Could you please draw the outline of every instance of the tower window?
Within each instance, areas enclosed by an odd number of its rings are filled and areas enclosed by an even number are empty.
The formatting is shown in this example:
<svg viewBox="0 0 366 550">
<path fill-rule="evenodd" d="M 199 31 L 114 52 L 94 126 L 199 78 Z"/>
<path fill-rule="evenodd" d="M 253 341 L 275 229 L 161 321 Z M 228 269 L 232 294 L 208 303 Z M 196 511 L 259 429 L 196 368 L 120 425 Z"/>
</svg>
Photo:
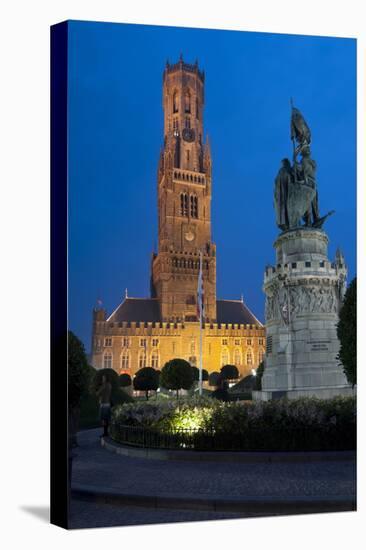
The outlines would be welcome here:
<svg viewBox="0 0 366 550">
<path fill-rule="evenodd" d="M 196 98 L 196 118 L 198 121 L 199 117 L 199 105 L 198 98 Z"/>
<path fill-rule="evenodd" d="M 190 198 L 190 213 L 191 217 L 197 219 L 198 217 L 198 198 L 195 196 L 191 195 Z"/>
<path fill-rule="evenodd" d="M 177 113 L 178 111 L 178 96 L 177 92 L 174 92 L 173 97 L 173 113 Z"/>
<path fill-rule="evenodd" d="M 191 127 L 191 122 L 189 117 L 186 117 L 185 120 L 185 128 L 190 129 Z"/>
<path fill-rule="evenodd" d="M 191 105 L 190 94 L 188 90 L 185 94 L 185 98 L 184 96 L 185 101 L 184 106 L 185 104 L 185 111 L 186 113 L 190 113 L 191 111 Z"/>
<path fill-rule="evenodd" d="M 181 193 L 180 197 L 181 205 L 181 216 L 188 216 L 188 195 L 185 193 Z"/>
</svg>

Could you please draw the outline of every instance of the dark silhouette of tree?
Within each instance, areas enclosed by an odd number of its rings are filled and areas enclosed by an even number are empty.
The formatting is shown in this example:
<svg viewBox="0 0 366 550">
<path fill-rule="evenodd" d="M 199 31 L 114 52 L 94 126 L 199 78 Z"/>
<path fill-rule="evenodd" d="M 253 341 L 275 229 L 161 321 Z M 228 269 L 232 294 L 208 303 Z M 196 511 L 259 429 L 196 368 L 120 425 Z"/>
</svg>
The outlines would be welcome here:
<svg viewBox="0 0 366 550">
<path fill-rule="evenodd" d="M 90 382 L 91 374 L 93 369 L 89 367 L 83 343 L 73 332 L 69 331 L 68 334 L 68 398 L 69 420 L 69 429 L 70 441 L 72 445 L 77 445 L 76 435 L 78 430 L 80 414 L 80 401 L 83 394 L 86 393 Z"/>
<path fill-rule="evenodd" d="M 354 278 L 346 291 L 343 304 L 340 311 L 339 320 L 337 327 L 337 335 L 340 341 L 340 349 L 337 357 L 343 365 L 343 369 L 349 383 L 353 386 L 357 383 L 357 297 L 357 280 Z"/>
<path fill-rule="evenodd" d="M 234 365 L 226 364 L 228 365 L 224 365 L 220 370 L 220 373 L 223 379 L 226 380 L 234 380 L 239 378 L 239 372 L 236 366 Z"/>
<path fill-rule="evenodd" d="M 262 390 L 262 381 L 265 365 L 263 360 L 259 365 L 256 370 L 256 374 L 255 378 L 254 389 L 255 390 L 259 391 Z"/>
<path fill-rule="evenodd" d="M 144 391 L 146 396 L 147 401 L 149 398 L 149 391 L 156 391 L 159 386 L 159 372 L 151 367 L 144 367 L 137 371 L 135 376 L 133 380 L 133 385 L 135 390 L 140 391 Z"/>
<path fill-rule="evenodd" d="M 167 362 L 162 369 L 160 382 L 162 386 L 168 389 L 176 391 L 177 398 L 178 398 L 180 389 L 188 390 L 192 387 L 194 380 L 194 372 L 190 364 L 182 359 L 176 358 Z"/>
<path fill-rule="evenodd" d="M 123 373 L 119 375 L 119 383 L 120 387 L 128 387 L 132 385 L 132 383 L 131 376 L 127 373 Z"/>
<path fill-rule="evenodd" d="M 220 373 L 216 371 L 213 371 L 213 372 L 209 374 L 208 380 L 209 382 L 209 386 L 218 386 L 218 385 L 220 378 Z"/>
<path fill-rule="evenodd" d="M 199 381 L 199 368 L 195 366 L 190 367 L 192 368 L 194 375 L 194 381 Z M 208 379 L 208 372 L 206 369 L 202 369 L 202 379 L 203 381 L 207 381 Z"/>
</svg>

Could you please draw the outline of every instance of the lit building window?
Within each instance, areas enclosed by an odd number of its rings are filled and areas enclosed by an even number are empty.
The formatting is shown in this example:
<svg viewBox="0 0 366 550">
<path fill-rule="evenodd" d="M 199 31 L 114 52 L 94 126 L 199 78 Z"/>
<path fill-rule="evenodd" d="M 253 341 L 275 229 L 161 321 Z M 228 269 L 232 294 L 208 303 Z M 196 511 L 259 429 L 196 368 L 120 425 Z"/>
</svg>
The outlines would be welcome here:
<svg viewBox="0 0 366 550">
<path fill-rule="evenodd" d="M 223 339 L 222 341 L 222 345 L 225 346 L 229 345 L 228 344 L 228 340 L 227 339 Z"/>
<path fill-rule="evenodd" d="M 240 346 L 240 339 L 235 339 L 235 345 Z"/>
<path fill-rule="evenodd" d="M 111 347 L 112 345 L 112 338 L 108 337 L 106 338 L 105 339 L 105 344 L 104 342 L 105 347 Z"/>
<path fill-rule="evenodd" d="M 229 355 L 228 351 L 223 351 L 221 355 L 221 366 L 223 366 L 227 364 L 229 364 Z"/>
<path fill-rule="evenodd" d="M 240 350 L 235 350 L 234 355 L 234 362 L 235 366 L 240 366 L 241 364 L 241 354 Z"/>
<path fill-rule="evenodd" d="M 153 352 L 151 356 L 151 367 L 155 369 L 158 369 L 159 367 L 159 356 L 157 352 Z"/>
<path fill-rule="evenodd" d="M 247 356 L 247 365 L 252 365 L 253 363 L 252 357 L 252 353 L 250 352 L 248 352 L 246 358 Z"/>
<path fill-rule="evenodd" d="M 146 366 L 146 355 L 145 353 L 141 353 L 139 356 L 139 369 L 145 368 Z"/>
<path fill-rule="evenodd" d="M 252 345 L 252 340 L 250 339 L 247 340 L 247 344 L 248 346 Z"/>
<path fill-rule="evenodd" d="M 173 97 L 173 113 L 177 113 L 178 111 L 178 93 L 176 92 L 174 92 Z"/>
<path fill-rule="evenodd" d="M 125 347 L 129 347 L 130 341 L 129 343 L 129 338 L 125 337 L 122 340 L 122 346 Z"/>
<path fill-rule="evenodd" d="M 142 347 L 146 348 L 146 338 L 141 338 L 140 341 L 140 347 Z"/>
<path fill-rule="evenodd" d="M 153 347 L 157 347 L 159 343 L 159 339 L 155 339 L 157 338 L 153 339 L 152 340 L 152 345 Z"/>
<path fill-rule="evenodd" d="M 263 345 L 263 339 L 259 339 L 258 341 L 259 345 Z"/>
<path fill-rule="evenodd" d="M 112 353 L 110 352 L 106 352 L 104 355 L 103 367 L 106 368 L 112 368 Z"/>
<path fill-rule="evenodd" d="M 191 100 L 189 91 L 188 90 L 185 94 L 184 99 L 184 103 L 185 111 L 186 113 L 190 113 L 191 109 Z"/>
<path fill-rule="evenodd" d="M 263 361 L 264 357 L 264 352 L 263 350 L 259 350 L 258 359 L 260 364 Z"/>
<path fill-rule="evenodd" d="M 129 359 L 129 354 L 130 353 L 126 352 L 122 354 L 121 359 L 121 370 L 127 370 L 130 368 Z"/>
</svg>

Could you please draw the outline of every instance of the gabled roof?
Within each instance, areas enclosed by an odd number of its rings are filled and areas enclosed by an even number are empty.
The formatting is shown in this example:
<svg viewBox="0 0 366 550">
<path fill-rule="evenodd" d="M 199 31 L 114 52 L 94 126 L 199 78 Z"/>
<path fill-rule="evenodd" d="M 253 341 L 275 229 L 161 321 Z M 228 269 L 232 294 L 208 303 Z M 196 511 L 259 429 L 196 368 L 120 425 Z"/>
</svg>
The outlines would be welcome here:
<svg viewBox="0 0 366 550">
<path fill-rule="evenodd" d="M 159 300 L 152 298 L 125 298 L 124 300 L 116 309 L 107 320 L 109 322 L 117 322 L 117 323 L 125 321 L 130 322 L 161 322 Z"/>
<path fill-rule="evenodd" d="M 254 315 L 244 303 L 240 300 L 217 300 L 217 322 L 223 324 L 254 324 L 259 326 L 263 326 L 262 324 Z"/>
<path fill-rule="evenodd" d="M 107 320 L 109 322 L 161 322 L 160 308 L 158 299 L 154 298 L 125 298 L 123 302 L 117 307 Z M 238 300 L 217 300 L 217 323 L 222 324 L 248 324 L 262 326 L 262 324 L 242 301 Z"/>
</svg>

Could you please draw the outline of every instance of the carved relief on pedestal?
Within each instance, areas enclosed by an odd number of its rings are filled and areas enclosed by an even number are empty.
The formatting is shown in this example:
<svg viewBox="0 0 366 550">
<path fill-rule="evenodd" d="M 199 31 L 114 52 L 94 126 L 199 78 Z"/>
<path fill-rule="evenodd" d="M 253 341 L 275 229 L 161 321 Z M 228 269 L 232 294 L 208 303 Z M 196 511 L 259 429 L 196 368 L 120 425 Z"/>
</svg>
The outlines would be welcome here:
<svg viewBox="0 0 366 550">
<path fill-rule="evenodd" d="M 277 282 L 266 290 L 266 322 L 276 320 L 280 320 L 282 324 L 288 325 L 293 316 L 302 315 L 312 313 L 337 313 L 339 308 L 339 290 L 333 286 L 317 285 L 297 285 L 289 286 L 281 285 Z"/>
</svg>

